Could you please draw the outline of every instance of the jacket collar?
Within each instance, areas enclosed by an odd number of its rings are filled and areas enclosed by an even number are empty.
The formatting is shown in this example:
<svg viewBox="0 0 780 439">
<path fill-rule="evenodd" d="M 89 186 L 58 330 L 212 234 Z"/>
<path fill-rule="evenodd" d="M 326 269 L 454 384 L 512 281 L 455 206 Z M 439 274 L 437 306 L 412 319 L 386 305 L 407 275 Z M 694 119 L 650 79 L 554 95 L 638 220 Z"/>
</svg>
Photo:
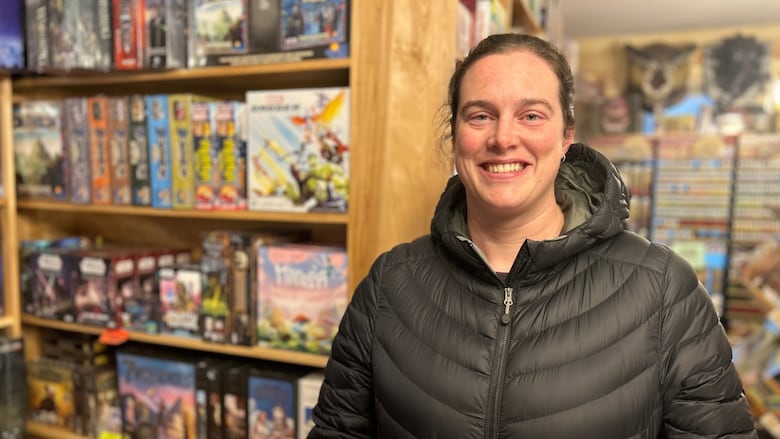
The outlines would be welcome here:
<svg viewBox="0 0 780 439">
<path fill-rule="evenodd" d="M 556 198 L 565 216 L 564 234 L 556 239 L 544 241 L 527 241 L 521 249 L 510 276 L 519 270 L 525 278 L 549 269 L 566 259 L 591 247 L 599 241 L 615 235 L 624 230 L 629 211 L 629 193 L 617 169 L 605 156 L 588 146 L 580 143 L 571 145 L 556 179 Z M 431 225 L 431 233 L 434 240 L 442 244 L 460 258 L 462 263 L 482 265 L 475 253 L 464 244 L 470 242 L 466 222 L 466 201 L 465 188 L 456 174 L 450 178 L 436 208 Z"/>
</svg>

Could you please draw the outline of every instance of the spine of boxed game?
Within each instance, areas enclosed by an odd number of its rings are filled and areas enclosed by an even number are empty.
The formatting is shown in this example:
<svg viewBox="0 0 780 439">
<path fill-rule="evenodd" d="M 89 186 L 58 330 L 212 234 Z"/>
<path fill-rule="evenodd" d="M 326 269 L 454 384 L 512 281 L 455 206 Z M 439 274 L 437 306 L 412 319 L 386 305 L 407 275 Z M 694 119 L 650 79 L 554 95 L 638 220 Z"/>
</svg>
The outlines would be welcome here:
<svg viewBox="0 0 780 439">
<path fill-rule="evenodd" d="M 146 103 L 145 99 L 143 95 L 133 95 L 129 97 L 129 129 L 128 152 L 130 167 L 132 194 L 132 201 L 134 205 L 147 206 L 151 204 L 150 172 L 149 165 L 149 148 L 147 138 Z"/>
<path fill-rule="evenodd" d="M 128 142 L 128 131 L 129 127 L 128 112 L 128 101 L 126 97 L 110 97 L 107 102 L 108 108 L 108 129 L 112 185 L 112 203 L 120 205 L 127 205 L 132 203 L 132 197 Z"/>
<path fill-rule="evenodd" d="M 88 120 L 90 131 L 90 146 L 92 197 L 92 203 L 104 205 L 112 203 L 111 182 L 110 155 L 108 140 L 107 109 L 107 96 L 92 96 L 87 99 Z"/>
<path fill-rule="evenodd" d="M 90 145 L 87 115 L 87 99 L 83 97 L 72 97 L 64 99 L 63 126 L 63 140 L 67 149 L 69 168 L 69 185 L 70 201 L 74 203 L 87 204 L 91 202 L 91 178 Z"/>
</svg>

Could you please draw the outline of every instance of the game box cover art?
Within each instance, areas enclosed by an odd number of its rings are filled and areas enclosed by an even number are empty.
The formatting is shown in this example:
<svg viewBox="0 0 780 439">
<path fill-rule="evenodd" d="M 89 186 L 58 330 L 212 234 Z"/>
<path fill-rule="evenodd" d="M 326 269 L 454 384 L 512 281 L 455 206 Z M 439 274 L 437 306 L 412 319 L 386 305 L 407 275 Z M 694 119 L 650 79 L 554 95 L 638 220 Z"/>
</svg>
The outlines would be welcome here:
<svg viewBox="0 0 780 439">
<path fill-rule="evenodd" d="M 269 210 L 299 212 L 318 211 L 347 212 L 349 197 L 350 126 L 349 89 L 345 87 L 264 91 L 252 91 L 247 93 L 248 164 L 249 208 L 253 210 Z"/>
<path fill-rule="evenodd" d="M 24 68 L 25 62 L 23 17 L 24 13 L 24 4 L 23 0 L 9 0 L 4 3 L 3 13 L 0 16 L 0 69 L 20 70 Z"/>
<path fill-rule="evenodd" d="M 296 350 L 326 355 L 330 353 L 332 340 L 336 333 L 347 302 L 346 278 L 347 274 L 347 255 L 343 248 L 320 245 L 287 243 L 259 247 L 257 259 L 257 337 L 259 346 Z"/>
<path fill-rule="evenodd" d="M 343 44 L 347 42 L 347 28 L 348 18 L 346 0 L 281 0 L 280 41 L 282 50 L 290 50 L 305 47 Z"/>
<path fill-rule="evenodd" d="M 296 439 L 296 395 L 296 378 L 291 375 L 275 374 L 265 371 L 253 371 L 248 380 L 248 406 L 249 436 L 253 439 Z"/>
<path fill-rule="evenodd" d="M 194 56 L 202 56 L 212 54 L 232 54 L 245 53 L 247 49 L 247 0 L 194 0 L 192 7 L 192 22 L 194 26 L 194 43 L 191 47 Z"/>
<path fill-rule="evenodd" d="M 17 188 L 17 196 L 22 197 L 39 197 L 67 200 L 67 173 L 68 169 L 66 151 L 62 140 L 61 121 L 62 108 L 61 101 L 28 101 L 13 105 L 13 141 Z"/>
<path fill-rule="evenodd" d="M 117 370 L 120 404 L 122 409 L 123 429 L 125 437 L 134 438 L 178 439 L 196 439 L 195 372 L 195 363 L 187 360 L 177 360 L 167 357 L 158 357 L 141 354 L 134 350 L 129 349 L 117 351 Z"/>
</svg>

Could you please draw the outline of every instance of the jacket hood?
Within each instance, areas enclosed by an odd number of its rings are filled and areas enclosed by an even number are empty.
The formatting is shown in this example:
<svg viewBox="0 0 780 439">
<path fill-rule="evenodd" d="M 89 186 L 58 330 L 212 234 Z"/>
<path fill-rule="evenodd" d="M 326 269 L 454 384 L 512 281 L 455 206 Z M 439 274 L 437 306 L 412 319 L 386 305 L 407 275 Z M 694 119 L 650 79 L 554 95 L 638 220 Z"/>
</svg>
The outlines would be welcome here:
<svg viewBox="0 0 780 439">
<path fill-rule="evenodd" d="M 519 262 L 523 262 L 523 272 L 529 273 L 550 268 L 563 260 L 588 248 L 600 241 L 622 232 L 625 228 L 629 213 L 629 192 L 617 169 L 603 154 L 584 144 L 578 143 L 570 146 L 555 182 L 556 199 L 565 216 L 564 233 L 556 239 L 544 241 L 526 241 L 513 268 L 515 272 Z M 469 242 L 466 215 L 467 210 L 465 188 L 457 175 L 453 175 L 449 180 L 436 208 L 431 225 L 431 235 L 436 242 L 442 243 L 451 250 L 473 262 L 476 257 L 464 254 L 462 242 Z"/>
</svg>

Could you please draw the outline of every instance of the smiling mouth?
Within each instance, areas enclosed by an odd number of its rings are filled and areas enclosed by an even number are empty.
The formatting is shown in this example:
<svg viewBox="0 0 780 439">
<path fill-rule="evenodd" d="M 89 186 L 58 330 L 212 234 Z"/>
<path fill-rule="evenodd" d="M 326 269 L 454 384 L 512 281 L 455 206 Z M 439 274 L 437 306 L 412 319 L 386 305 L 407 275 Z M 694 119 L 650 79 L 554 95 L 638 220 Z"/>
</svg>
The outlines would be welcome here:
<svg viewBox="0 0 780 439">
<path fill-rule="evenodd" d="M 506 173 L 517 172 L 521 171 L 525 168 L 526 164 L 514 163 L 506 163 L 504 164 L 488 164 L 483 166 L 484 169 L 491 173 Z"/>
</svg>

